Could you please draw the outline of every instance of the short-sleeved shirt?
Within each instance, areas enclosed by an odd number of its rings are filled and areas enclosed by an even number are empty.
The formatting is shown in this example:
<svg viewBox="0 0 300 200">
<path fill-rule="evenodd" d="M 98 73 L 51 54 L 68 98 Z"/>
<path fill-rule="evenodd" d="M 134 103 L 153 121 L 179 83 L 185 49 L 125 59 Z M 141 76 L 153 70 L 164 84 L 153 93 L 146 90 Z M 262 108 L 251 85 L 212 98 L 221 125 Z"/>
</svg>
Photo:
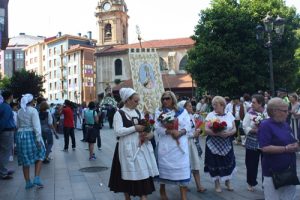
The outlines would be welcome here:
<svg viewBox="0 0 300 200">
<path fill-rule="evenodd" d="M 64 127 L 70 128 L 74 128 L 74 119 L 73 112 L 71 108 L 67 106 L 68 107 L 63 108 L 62 113 L 64 116 Z"/>
<path fill-rule="evenodd" d="M 275 146 L 285 146 L 292 143 L 296 143 L 296 139 L 293 136 L 291 127 L 285 122 L 277 122 L 270 118 L 261 122 L 258 132 L 258 137 L 260 149 L 261 148 L 272 145 Z M 271 171 L 278 172 L 282 171 L 290 166 L 296 168 L 296 153 L 284 153 L 272 154 L 264 153 L 262 159 L 262 168 L 263 176 L 271 177 Z"/>
</svg>

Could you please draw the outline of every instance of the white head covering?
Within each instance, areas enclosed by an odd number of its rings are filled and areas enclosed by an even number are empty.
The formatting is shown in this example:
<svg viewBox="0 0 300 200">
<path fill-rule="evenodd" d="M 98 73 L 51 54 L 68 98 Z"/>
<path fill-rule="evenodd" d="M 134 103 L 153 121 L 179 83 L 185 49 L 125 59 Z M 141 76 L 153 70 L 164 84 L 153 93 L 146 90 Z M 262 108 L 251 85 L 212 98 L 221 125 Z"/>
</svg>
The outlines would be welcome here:
<svg viewBox="0 0 300 200">
<path fill-rule="evenodd" d="M 178 101 L 177 106 L 180 108 L 184 108 L 184 106 L 187 101 L 185 100 L 183 100 L 179 102 Z"/>
<path fill-rule="evenodd" d="M 26 110 L 27 104 L 33 100 L 33 95 L 28 93 L 28 94 L 23 95 L 21 99 L 21 107 L 26 113 Z"/>
<path fill-rule="evenodd" d="M 120 94 L 120 96 L 123 102 L 124 102 L 135 93 L 137 92 L 131 88 L 121 88 L 119 92 Z"/>
</svg>

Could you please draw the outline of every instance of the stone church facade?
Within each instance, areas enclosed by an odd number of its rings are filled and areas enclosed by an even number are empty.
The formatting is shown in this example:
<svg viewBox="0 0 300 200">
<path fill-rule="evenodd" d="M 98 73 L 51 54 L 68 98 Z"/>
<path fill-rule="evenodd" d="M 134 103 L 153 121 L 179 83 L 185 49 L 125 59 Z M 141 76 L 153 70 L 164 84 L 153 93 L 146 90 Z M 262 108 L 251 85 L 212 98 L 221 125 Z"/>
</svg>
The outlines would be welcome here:
<svg viewBox="0 0 300 200">
<path fill-rule="evenodd" d="M 156 49 L 159 57 L 159 61 L 165 90 L 171 90 L 177 93 L 190 96 L 193 90 L 194 85 L 191 77 L 184 71 L 187 60 L 187 51 L 194 46 L 194 41 L 190 38 L 182 38 L 159 40 L 154 40 L 131 44 L 128 44 L 128 21 L 129 17 L 127 13 L 128 9 L 124 0 L 99 0 L 95 15 L 97 19 L 98 27 L 98 39 L 97 48 L 95 53 L 96 69 L 96 93 L 99 94 L 103 93 L 108 86 L 112 87 L 116 92 L 123 87 L 132 87 L 130 66 L 129 59 L 129 52 L 133 49 L 140 49 L 140 51 L 149 51 L 152 49 Z"/>
</svg>

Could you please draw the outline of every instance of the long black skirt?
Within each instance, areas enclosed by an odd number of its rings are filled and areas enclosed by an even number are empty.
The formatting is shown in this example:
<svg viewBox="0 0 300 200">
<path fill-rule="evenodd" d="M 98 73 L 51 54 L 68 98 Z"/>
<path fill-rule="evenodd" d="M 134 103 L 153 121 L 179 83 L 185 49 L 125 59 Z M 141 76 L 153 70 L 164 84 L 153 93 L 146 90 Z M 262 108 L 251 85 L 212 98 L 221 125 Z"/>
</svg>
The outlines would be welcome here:
<svg viewBox="0 0 300 200">
<path fill-rule="evenodd" d="M 148 195 L 152 193 L 155 189 L 152 176 L 146 179 L 133 181 L 134 180 L 123 180 L 121 176 L 121 167 L 119 159 L 118 148 L 118 144 L 117 142 L 116 146 L 112 163 L 110 178 L 108 187 L 109 187 L 111 191 L 118 192 L 127 193 L 131 196 L 139 196 Z"/>
</svg>

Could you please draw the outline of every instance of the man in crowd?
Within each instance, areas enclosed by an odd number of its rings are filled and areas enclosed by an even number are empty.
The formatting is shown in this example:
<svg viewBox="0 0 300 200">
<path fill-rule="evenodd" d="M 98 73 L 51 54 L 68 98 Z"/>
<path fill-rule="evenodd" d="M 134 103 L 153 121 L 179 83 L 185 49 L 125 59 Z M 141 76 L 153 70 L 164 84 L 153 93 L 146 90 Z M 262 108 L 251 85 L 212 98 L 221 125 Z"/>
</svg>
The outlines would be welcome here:
<svg viewBox="0 0 300 200">
<path fill-rule="evenodd" d="M 13 147 L 14 129 L 15 131 L 16 126 L 12 109 L 10 105 L 10 104 L 13 100 L 13 96 L 11 92 L 7 91 L 3 91 L 2 96 L 4 101 L 0 106 L 0 177 L 3 179 L 11 179 L 14 172 L 13 170 L 8 170 L 6 167 L 7 162 L 8 164 L 9 157 L 11 154 Z"/>
<path fill-rule="evenodd" d="M 65 100 L 64 105 L 64 106 L 61 111 L 61 115 L 62 113 L 64 116 L 63 128 L 65 144 L 64 145 L 64 151 L 68 151 L 69 143 L 69 137 L 71 137 L 72 145 L 72 149 L 75 150 L 76 146 L 74 130 L 74 117 L 72 107 L 72 102 L 68 100 Z"/>
</svg>

